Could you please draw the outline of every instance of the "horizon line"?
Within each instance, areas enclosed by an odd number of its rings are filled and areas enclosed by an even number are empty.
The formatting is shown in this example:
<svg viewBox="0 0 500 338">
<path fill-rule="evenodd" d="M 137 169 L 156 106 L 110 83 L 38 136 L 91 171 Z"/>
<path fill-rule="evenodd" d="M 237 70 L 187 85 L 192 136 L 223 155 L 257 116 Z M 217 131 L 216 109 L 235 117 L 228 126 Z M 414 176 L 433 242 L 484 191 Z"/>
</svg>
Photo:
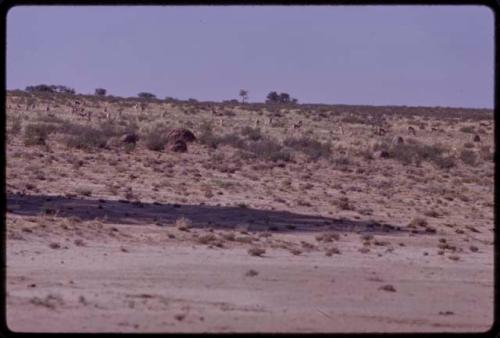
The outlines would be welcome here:
<svg viewBox="0 0 500 338">
<path fill-rule="evenodd" d="M 490 107 L 471 107 L 459 106 L 437 105 L 422 105 L 400 104 L 379 104 L 357 103 L 337 103 L 315 102 L 303 102 L 299 101 L 293 105 L 314 105 L 337 106 L 354 106 L 377 107 L 388 107 L 411 108 L 429 108 L 460 109 L 485 110 L 494 111 L 496 106 Z M 200 103 L 223 103 L 226 101 L 237 100 L 239 104 L 269 104 L 264 101 L 247 101 L 243 103 L 236 98 L 232 98 L 217 100 L 204 100 L 193 97 L 182 99 L 167 95 L 163 98 L 157 97 L 155 93 L 150 93 L 156 96 L 150 100 L 168 101 L 170 99 L 178 101 L 183 101 L 187 102 L 193 99 Z M 66 94 L 64 95 L 85 96 L 94 96 L 100 98 L 116 98 L 129 99 L 148 100 L 135 96 L 123 96 L 116 94 L 107 94 L 104 96 L 98 96 L 93 93 L 83 93 L 77 92 L 74 94 Z M 23 89 L 15 88 L 17 89 L 6 89 L 6 92 L 19 91 L 29 94 L 36 94 L 44 92 L 31 93 Z M 65 94 L 63 93 L 55 92 L 53 93 L 47 92 L 47 94 Z M 67 87 L 72 89 L 71 87 Z"/>
</svg>

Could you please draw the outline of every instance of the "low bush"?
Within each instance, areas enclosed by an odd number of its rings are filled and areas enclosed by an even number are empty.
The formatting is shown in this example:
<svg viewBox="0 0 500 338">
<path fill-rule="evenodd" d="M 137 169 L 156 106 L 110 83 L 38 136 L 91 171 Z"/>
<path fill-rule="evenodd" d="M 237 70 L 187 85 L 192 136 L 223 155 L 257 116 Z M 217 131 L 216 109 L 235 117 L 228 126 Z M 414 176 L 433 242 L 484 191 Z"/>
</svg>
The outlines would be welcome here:
<svg viewBox="0 0 500 338">
<path fill-rule="evenodd" d="M 42 145 L 46 144 L 46 140 L 49 134 L 54 132 L 55 130 L 54 126 L 49 124 L 41 123 L 36 124 L 29 124 L 25 126 L 24 133 L 24 143 L 26 146 L 37 145 Z"/>
<path fill-rule="evenodd" d="M 453 167 L 455 164 L 453 157 L 445 155 L 446 149 L 443 145 L 439 144 L 429 145 L 418 142 L 394 144 L 384 141 L 386 142 L 379 143 L 375 145 L 374 150 L 386 151 L 389 155 L 388 157 L 395 159 L 406 165 L 414 164 L 419 165 L 424 161 L 432 163 L 436 165 L 440 168 L 445 169 Z"/>
<path fill-rule="evenodd" d="M 220 142 L 220 138 L 215 135 L 212 131 L 213 130 L 203 130 L 199 136 L 198 139 L 199 143 L 207 146 L 211 148 L 216 149 L 218 146 Z"/>
<path fill-rule="evenodd" d="M 262 139 L 263 138 L 260 128 L 254 128 L 247 126 L 243 128 L 242 127 L 241 133 L 249 139 L 253 141 L 257 141 Z"/>
<path fill-rule="evenodd" d="M 246 144 L 244 140 L 240 138 L 237 134 L 233 133 L 231 134 L 227 134 L 217 138 L 218 140 L 217 139 L 218 144 L 222 144 L 231 146 L 235 148 L 242 149 L 246 148 Z"/>
<path fill-rule="evenodd" d="M 145 144 L 148 149 L 155 151 L 159 151 L 163 150 L 167 142 L 167 136 L 168 132 L 165 126 L 160 125 L 156 126 L 145 133 L 144 138 Z"/>
<path fill-rule="evenodd" d="M 369 123 L 369 121 L 359 116 L 355 115 L 347 115 L 341 119 L 342 122 L 352 124 L 365 124 Z"/>
<path fill-rule="evenodd" d="M 284 140 L 284 145 L 301 152 L 307 155 L 310 159 L 315 160 L 319 159 L 321 157 L 329 158 L 331 154 L 331 145 L 326 143 L 322 143 L 318 141 L 308 137 L 304 137 L 298 138 L 290 137 Z"/>
<path fill-rule="evenodd" d="M 494 161 L 494 153 L 491 151 L 489 146 L 482 146 L 480 149 L 480 155 L 482 160 L 487 161 Z"/>
<path fill-rule="evenodd" d="M 72 135 L 68 135 L 66 139 L 66 145 L 69 147 L 88 150 L 107 147 L 106 146 L 109 137 L 104 134 L 101 130 L 86 126 L 79 126 L 82 127 L 80 132 Z"/>
<path fill-rule="evenodd" d="M 468 165 L 473 166 L 477 164 L 477 156 L 475 152 L 471 150 L 465 149 L 463 149 L 460 154 L 460 158 L 462 161 L 464 163 Z"/>
<path fill-rule="evenodd" d="M 17 135 L 21 132 L 22 128 L 22 121 L 21 117 L 17 116 L 12 119 L 12 123 L 9 131 L 11 135 Z"/>
<path fill-rule="evenodd" d="M 474 126 L 465 126 L 461 128 L 460 127 L 460 131 L 466 133 L 475 133 L 475 129 Z"/>
<path fill-rule="evenodd" d="M 249 142 L 245 148 L 248 153 L 252 154 L 254 158 L 266 160 L 277 161 L 283 161 L 287 162 L 293 159 L 292 153 L 284 149 L 282 145 L 272 139 L 268 138 L 265 138 L 258 141 L 253 142 Z"/>
<path fill-rule="evenodd" d="M 42 114 L 38 116 L 37 115 L 36 120 L 40 122 L 51 123 L 63 123 L 67 121 L 63 119 L 52 114 Z"/>
</svg>

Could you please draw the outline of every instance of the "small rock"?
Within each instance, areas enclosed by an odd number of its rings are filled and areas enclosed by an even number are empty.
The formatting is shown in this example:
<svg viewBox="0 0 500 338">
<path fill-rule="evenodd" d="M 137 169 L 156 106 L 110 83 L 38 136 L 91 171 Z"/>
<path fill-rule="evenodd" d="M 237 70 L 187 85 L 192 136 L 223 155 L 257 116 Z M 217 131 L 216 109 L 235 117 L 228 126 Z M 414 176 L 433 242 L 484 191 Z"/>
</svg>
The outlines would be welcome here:
<svg viewBox="0 0 500 338">
<path fill-rule="evenodd" d="M 454 312 L 452 311 L 441 311 L 440 310 L 439 315 L 454 315 Z"/>
<path fill-rule="evenodd" d="M 382 286 L 378 289 L 381 290 L 391 292 L 396 292 L 396 290 L 393 285 L 388 284 L 383 286 Z"/>
<path fill-rule="evenodd" d="M 174 316 L 176 320 L 181 321 L 187 316 L 184 314 L 178 314 Z"/>
<path fill-rule="evenodd" d="M 54 243 L 50 243 L 49 247 L 53 249 L 57 249 L 61 248 L 61 245 L 58 243 L 52 242 Z"/>
<path fill-rule="evenodd" d="M 252 276 L 257 276 L 258 274 L 258 272 L 252 269 L 248 270 L 245 274 L 245 276 L 254 277 Z"/>
<path fill-rule="evenodd" d="M 248 249 L 248 253 L 253 256 L 261 256 L 266 252 L 265 249 L 260 248 L 256 247 L 251 247 L 253 248 Z"/>
</svg>

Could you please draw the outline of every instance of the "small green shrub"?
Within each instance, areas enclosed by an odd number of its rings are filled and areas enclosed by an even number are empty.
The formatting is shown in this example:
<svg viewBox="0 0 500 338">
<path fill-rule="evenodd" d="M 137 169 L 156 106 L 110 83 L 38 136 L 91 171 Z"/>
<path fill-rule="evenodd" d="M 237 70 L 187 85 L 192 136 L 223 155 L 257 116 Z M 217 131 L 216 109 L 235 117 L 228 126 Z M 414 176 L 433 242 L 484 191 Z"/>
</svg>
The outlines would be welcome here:
<svg viewBox="0 0 500 338">
<path fill-rule="evenodd" d="M 10 133 L 13 135 L 17 135 L 21 132 L 22 128 L 22 121 L 21 117 L 17 116 L 12 119 L 12 124 L 10 129 Z"/>
<path fill-rule="evenodd" d="M 480 155 L 482 160 L 487 161 L 494 161 L 494 155 L 489 146 L 482 146 L 480 149 Z"/>
<path fill-rule="evenodd" d="M 331 154 L 331 145 L 323 143 L 308 137 L 304 137 L 298 138 L 290 137 L 284 140 L 284 145 L 289 147 L 295 150 L 302 152 L 307 155 L 310 159 L 315 160 L 319 159 L 321 157 L 329 158 Z"/>
<path fill-rule="evenodd" d="M 331 161 L 332 163 L 338 166 L 347 166 L 352 164 L 352 163 L 348 156 L 342 155 L 332 158 Z"/>
<path fill-rule="evenodd" d="M 282 145 L 277 142 L 273 140 L 268 138 L 263 139 L 258 141 L 248 143 L 245 150 L 252 154 L 256 158 L 265 160 L 278 161 L 283 161 L 287 162 L 292 160 L 293 156 L 289 151 L 283 149 Z"/>
<path fill-rule="evenodd" d="M 385 151 L 389 154 L 389 158 L 395 159 L 406 165 L 414 164 L 419 165 L 423 161 L 429 162 L 435 164 L 440 168 L 445 169 L 453 167 L 456 164 L 452 156 L 445 156 L 446 148 L 440 144 L 429 145 L 421 143 L 417 141 L 413 141 L 410 143 L 392 144 L 386 141 L 375 145 L 374 150 L 378 150 Z"/>
<path fill-rule="evenodd" d="M 442 156 L 434 159 L 433 161 L 439 168 L 444 169 L 448 169 L 454 167 L 456 163 L 454 158 L 450 156 Z"/>
<path fill-rule="evenodd" d="M 124 147 L 124 149 L 126 153 L 130 153 L 135 150 L 136 146 L 136 143 L 126 143 Z"/>
<path fill-rule="evenodd" d="M 477 156 L 475 152 L 471 150 L 465 149 L 463 149 L 460 154 L 460 158 L 462 161 L 464 163 L 468 165 L 473 166 L 477 164 Z"/>
<path fill-rule="evenodd" d="M 89 126 L 77 124 L 67 121 L 65 121 L 57 127 L 56 131 L 67 135 L 66 140 L 66 144 L 68 147 L 88 150 L 106 147 L 107 142 L 110 137 L 117 136 L 123 133 L 123 130 L 120 130 L 118 126 L 113 124 L 110 122 L 106 122 L 99 127 L 101 128 L 96 128 Z"/>
<path fill-rule="evenodd" d="M 223 136 L 218 138 L 217 143 L 222 144 L 229 145 L 235 148 L 242 149 L 246 148 L 246 144 L 244 140 L 240 138 L 237 134 L 233 133 L 231 134 L 227 134 Z"/>
<path fill-rule="evenodd" d="M 154 151 L 159 151 L 163 150 L 167 142 L 167 130 L 162 126 L 157 126 L 145 134 L 144 137 L 145 144 L 148 149 Z"/>
<path fill-rule="evenodd" d="M 344 117 L 343 117 L 341 121 L 345 123 L 354 124 L 368 124 L 369 122 L 369 121 L 360 117 L 356 115 L 348 115 Z"/>
<path fill-rule="evenodd" d="M 247 126 L 243 128 L 242 127 L 241 133 L 249 139 L 253 141 L 257 141 L 262 139 L 263 138 L 260 128 L 254 128 Z"/>
<path fill-rule="evenodd" d="M 54 130 L 50 125 L 42 123 L 37 124 L 29 124 L 25 127 L 24 132 L 24 143 L 26 146 L 37 145 L 42 145 L 46 144 L 46 139 L 50 133 L 54 132 Z"/>
<path fill-rule="evenodd" d="M 83 128 L 80 133 L 76 134 L 70 135 L 66 138 L 66 144 L 68 147 L 87 150 L 102 148 L 106 147 L 107 142 L 109 137 L 105 135 L 102 131 L 91 127 L 81 126 L 85 128 Z"/>
<path fill-rule="evenodd" d="M 474 126 L 465 126 L 461 128 L 460 127 L 460 131 L 466 133 L 475 133 L 475 129 Z"/>
<path fill-rule="evenodd" d="M 100 129 L 105 136 L 109 138 L 111 137 L 115 137 L 123 134 L 124 132 L 124 128 L 121 128 L 116 124 L 110 121 L 105 121 L 100 125 Z"/>
<path fill-rule="evenodd" d="M 48 123 L 53 123 L 60 124 L 65 122 L 67 121 L 63 119 L 52 114 L 43 114 L 36 117 L 36 121 Z"/>
<path fill-rule="evenodd" d="M 199 143 L 207 146 L 211 148 L 216 149 L 220 143 L 220 139 L 213 133 L 211 129 L 209 130 L 203 130 L 201 134 L 199 135 L 198 139 Z"/>
</svg>

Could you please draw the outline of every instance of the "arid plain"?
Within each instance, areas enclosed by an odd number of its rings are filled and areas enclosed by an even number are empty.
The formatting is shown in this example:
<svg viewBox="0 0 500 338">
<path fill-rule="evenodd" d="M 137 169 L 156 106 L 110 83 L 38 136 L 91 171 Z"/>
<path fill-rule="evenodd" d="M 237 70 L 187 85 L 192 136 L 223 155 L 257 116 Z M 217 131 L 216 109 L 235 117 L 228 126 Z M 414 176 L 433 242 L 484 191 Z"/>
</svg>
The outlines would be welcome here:
<svg viewBox="0 0 500 338">
<path fill-rule="evenodd" d="M 6 320 L 12 331 L 75 332 L 475 332 L 488 330 L 493 322 L 494 126 L 493 111 L 449 108 L 252 104 L 105 97 L 9 91 L 6 106 Z"/>
</svg>

